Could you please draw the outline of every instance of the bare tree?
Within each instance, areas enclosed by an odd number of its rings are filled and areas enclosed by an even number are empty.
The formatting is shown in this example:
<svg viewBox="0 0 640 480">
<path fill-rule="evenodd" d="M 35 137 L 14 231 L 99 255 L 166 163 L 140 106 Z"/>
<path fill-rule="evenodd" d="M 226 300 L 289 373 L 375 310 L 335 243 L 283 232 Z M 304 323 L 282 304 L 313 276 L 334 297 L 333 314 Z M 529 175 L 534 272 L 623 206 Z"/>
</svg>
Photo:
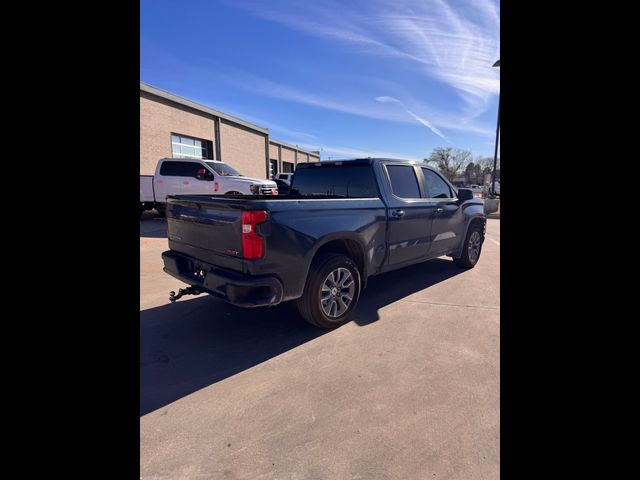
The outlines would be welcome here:
<svg viewBox="0 0 640 480">
<path fill-rule="evenodd" d="M 428 164 L 432 163 L 436 165 L 437 169 L 450 181 L 457 177 L 464 168 L 466 164 L 471 158 L 471 152 L 467 150 L 455 149 L 449 147 L 445 148 L 441 147 L 437 147 L 432 152 L 429 158 L 423 161 Z"/>
<path fill-rule="evenodd" d="M 466 165 L 465 170 L 465 174 L 466 182 L 469 183 L 476 183 L 475 178 L 476 177 L 475 173 L 475 169 L 478 164 L 476 164 L 472 161 Z"/>
</svg>

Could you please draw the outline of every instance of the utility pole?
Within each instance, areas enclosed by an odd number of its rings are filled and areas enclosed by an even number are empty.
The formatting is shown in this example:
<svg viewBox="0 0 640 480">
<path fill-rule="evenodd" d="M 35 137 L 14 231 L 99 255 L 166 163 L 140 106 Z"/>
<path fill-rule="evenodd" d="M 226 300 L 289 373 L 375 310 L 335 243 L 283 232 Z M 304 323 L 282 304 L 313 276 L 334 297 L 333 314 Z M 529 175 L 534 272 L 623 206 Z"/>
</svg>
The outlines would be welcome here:
<svg viewBox="0 0 640 480">
<path fill-rule="evenodd" d="M 492 181 L 491 196 L 494 197 L 496 196 L 495 189 L 496 172 L 497 164 L 498 144 L 499 140 L 500 120 L 500 94 L 499 92 L 498 112 L 497 117 L 496 138 L 495 142 L 494 161 L 492 176 Z M 500 67 L 500 60 L 498 59 L 493 65 L 493 67 Z"/>
</svg>

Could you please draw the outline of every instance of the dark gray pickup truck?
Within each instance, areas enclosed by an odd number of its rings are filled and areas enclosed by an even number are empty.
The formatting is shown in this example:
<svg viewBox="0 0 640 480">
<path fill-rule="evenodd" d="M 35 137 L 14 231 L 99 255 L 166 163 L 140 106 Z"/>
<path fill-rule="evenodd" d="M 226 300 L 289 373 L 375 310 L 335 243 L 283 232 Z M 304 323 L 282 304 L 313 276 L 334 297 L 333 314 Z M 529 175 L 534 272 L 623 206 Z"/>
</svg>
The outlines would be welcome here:
<svg viewBox="0 0 640 480">
<path fill-rule="evenodd" d="M 451 256 L 456 264 L 464 268 L 473 268 L 479 259 L 485 231 L 485 217 L 482 200 L 474 198 L 471 190 L 455 188 L 437 172 L 417 162 L 389 159 L 359 159 L 298 164 L 289 194 L 277 196 L 237 195 L 174 195 L 167 198 L 167 213 L 169 250 L 163 253 L 164 271 L 191 286 L 176 293 L 170 292 L 172 302 L 184 294 L 210 293 L 241 307 L 276 305 L 283 301 L 295 300 L 300 314 L 309 322 L 322 328 L 334 328 L 348 321 L 370 276 L 379 274 L 445 255 Z"/>
</svg>

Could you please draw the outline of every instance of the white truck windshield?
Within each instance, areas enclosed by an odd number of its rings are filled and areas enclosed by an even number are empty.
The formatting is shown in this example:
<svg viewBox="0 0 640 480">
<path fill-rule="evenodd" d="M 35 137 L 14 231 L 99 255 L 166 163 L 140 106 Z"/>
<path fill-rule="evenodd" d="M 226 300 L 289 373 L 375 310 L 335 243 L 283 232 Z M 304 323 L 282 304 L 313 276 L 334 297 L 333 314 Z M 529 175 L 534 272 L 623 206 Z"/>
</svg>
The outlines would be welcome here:
<svg viewBox="0 0 640 480">
<path fill-rule="evenodd" d="M 239 172 L 229 165 L 225 163 L 221 162 L 204 162 L 209 166 L 220 176 L 243 176 Z"/>
</svg>

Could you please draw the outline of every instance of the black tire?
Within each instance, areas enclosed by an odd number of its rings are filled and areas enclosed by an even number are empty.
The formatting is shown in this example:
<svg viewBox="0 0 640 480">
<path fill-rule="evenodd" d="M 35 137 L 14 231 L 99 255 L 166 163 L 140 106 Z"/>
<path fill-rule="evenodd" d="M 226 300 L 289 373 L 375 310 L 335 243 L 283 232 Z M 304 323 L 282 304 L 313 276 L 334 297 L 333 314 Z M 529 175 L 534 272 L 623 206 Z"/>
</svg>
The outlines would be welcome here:
<svg viewBox="0 0 640 480">
<path fill-rule="evenodd" d="M 155 208 L 161 218 L 165 218 L 166 216 L 166 205 L 160 205 L 156 204 Z"/>
<path fill-rule="evenodd" d="M 453 259 L 457 266 L 467 269 L 473 268 L 477 263 L 480 257 L 482 246 L 484 239 L 482 226 L 478 224 L 473 224 L 468 231 L 462 249 L 462 255 L 459 257 L 454 257 Z M 477 254 L 474 253 L 477 245 Z M 470 244 L 474 245 L 470 248 Z"/>
<path fill-rule="evenodd" d="M 296 300 L 296 305 L 301 316 L 308 322 L 318 327 L 326 329 L 335 329 L 351 320 L 351 316 L 357 305 L 360 294 L 361 283 L 360 272 L 352 259 L 342 254 L 330 253 L 320 254 L 312 263 L 306 282 L 303 296 Z M 323 309 L 323 304 L 328 305 L 322 299 L 323 286 L 332 272 L 338 272 L 338 284 L 342 273 L 345 278 L 342 283 L 346 285 L 349 280 L 344 270 L 350 272 L 353 283 L 353 291 L 350 286 L 337 289 L 335 299 L 329 297 L 328 304 L 335 304 L 336 315 L 341 307 L 346 306 L 345 298 L 348 302 L 349 293 L 352 293 L 351 300 L 345 311 L 339 315 L 333 316 L 327 315 Z M 333 289 L 327 295 L 334 296 Z"/>
</svg>

